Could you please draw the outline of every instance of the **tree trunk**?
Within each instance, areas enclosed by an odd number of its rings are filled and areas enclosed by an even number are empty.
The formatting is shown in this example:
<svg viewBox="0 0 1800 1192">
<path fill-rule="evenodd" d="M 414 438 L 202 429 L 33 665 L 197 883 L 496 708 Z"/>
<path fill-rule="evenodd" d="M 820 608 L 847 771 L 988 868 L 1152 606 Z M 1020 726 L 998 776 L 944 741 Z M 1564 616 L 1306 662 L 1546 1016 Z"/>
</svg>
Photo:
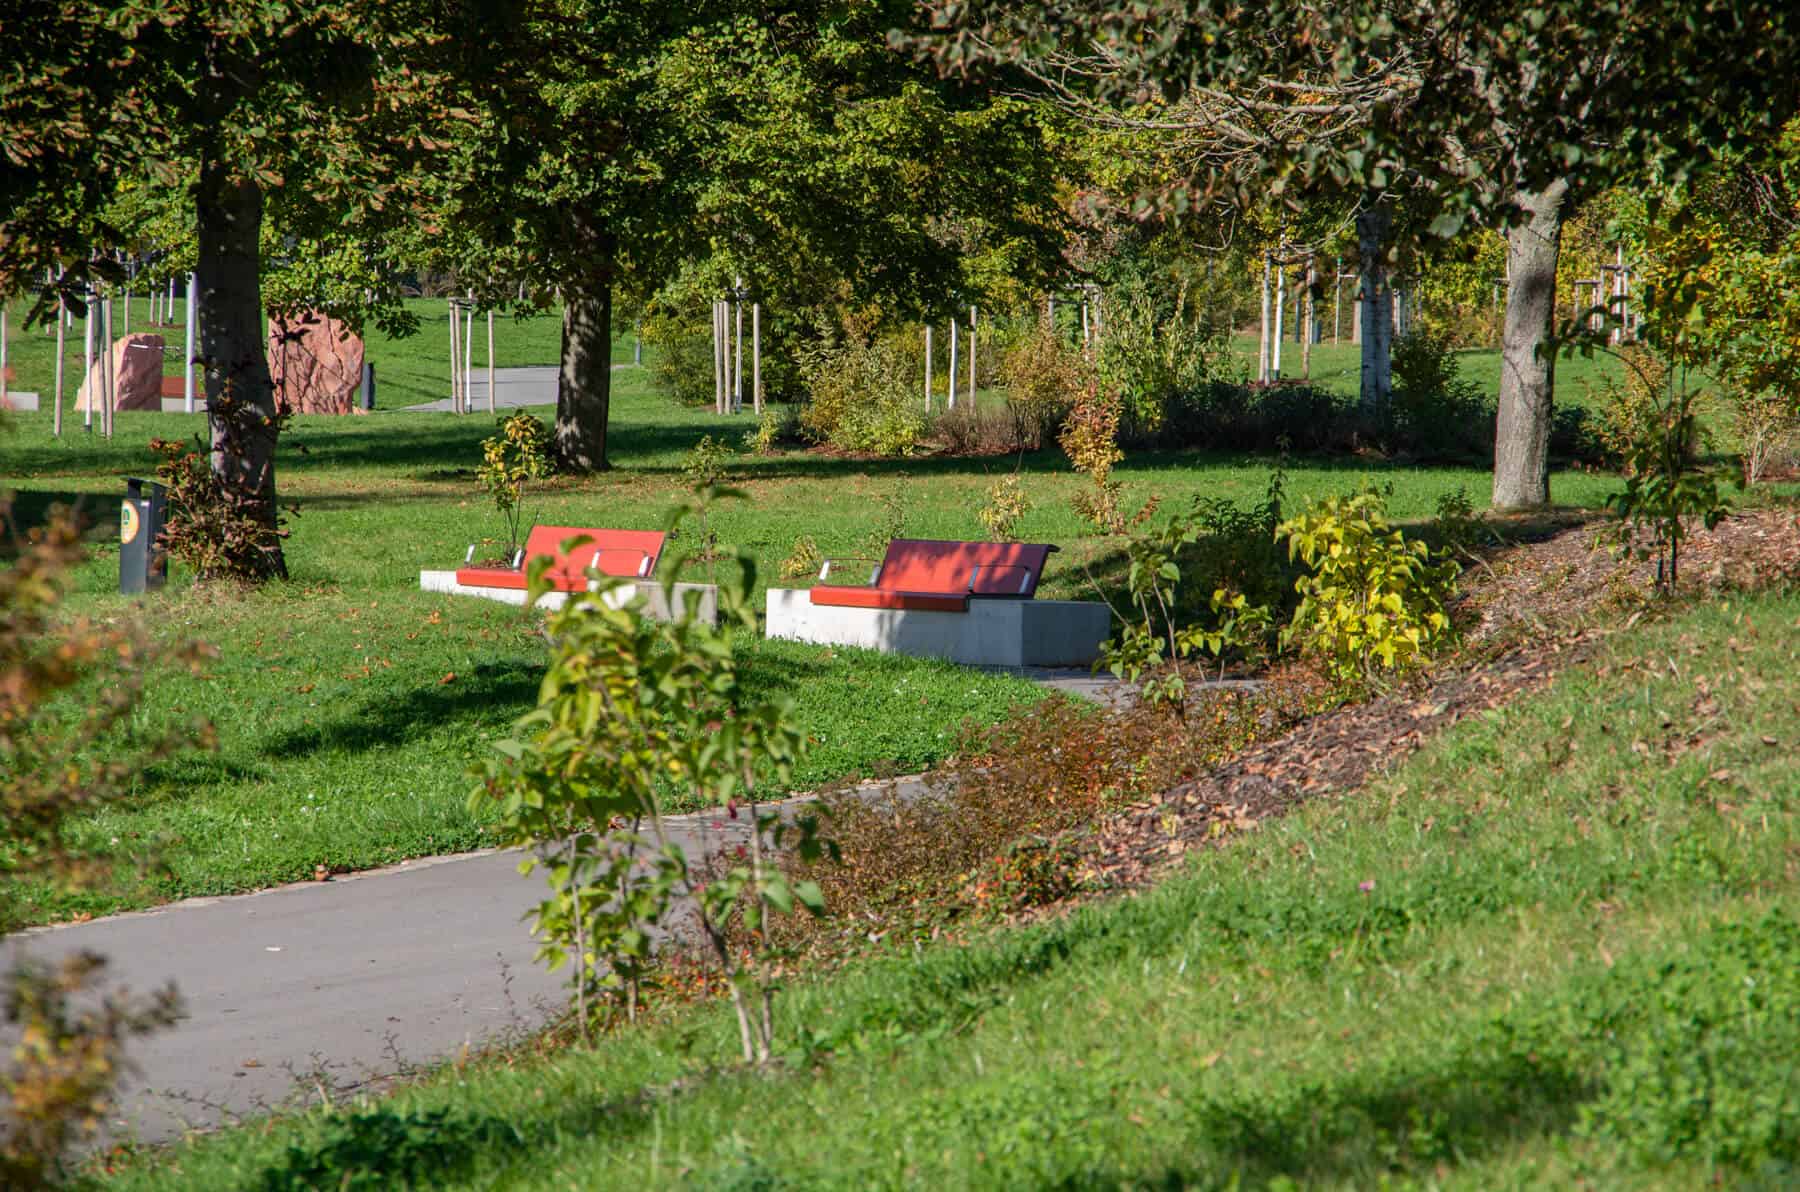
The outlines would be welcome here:
<svg viewBox="0 0 1800 1192">
<path fill-rule="evenodd" d="M 231 501 L 270 530 L 255 558 L 243 561 L 260 578 L 286 577 L 285 561 L 275 529 L 277 512 L 274 457 L 278 429 L 276 400 L 267 359 L 267 334 L 260 292 L 260 229 L 264 200 L 258 184 L 235 175 L 228 165 L 210 157 L 203 160 L 196 200 L 198 255 L 196 278 L 202 297 L 198 307 L 199 351 L 203 361 L 213 472 Z"/>
<path fill-rule="evenodd" d="M 1496 435 L 1493 504 L 1498 511 L 1541 507 L 1549 504 L 1549 442 L 1552 419 L 1555 357 L 1550 339 L 1555 316 L 1555 284 L 1564 206 L 1568 191 L 1566 180 L 1558 180 L 1540 192 L 1520 194 L 1515 200 L 1527 218 L 1507 232 L 1508 278 Z"/>
<path fill-rule="evenodd" d="M 1375 202 L 1356 215 L 1362 290 L 1359 301 L 1361 348 L 1360 408 L 1366 418 L 1383 419 L 1388 411 L 1391 394 L 1392 293 L 1386 271 L 1383 253 L 1391 223 L 1391 213 L 1384 202 Z"/>
<path fill-rule="evenodd" d="M 564 318 L 554 444 L 558 470 L 566 472 L 593 472 L 607 469 L 606 444 L 610 399 L 611 360 L 612 242 L 579 219 L 575 229 L 589 247 L 587 257 L 592 265 L 588 275 L 563 288 Z"/>
</svg>

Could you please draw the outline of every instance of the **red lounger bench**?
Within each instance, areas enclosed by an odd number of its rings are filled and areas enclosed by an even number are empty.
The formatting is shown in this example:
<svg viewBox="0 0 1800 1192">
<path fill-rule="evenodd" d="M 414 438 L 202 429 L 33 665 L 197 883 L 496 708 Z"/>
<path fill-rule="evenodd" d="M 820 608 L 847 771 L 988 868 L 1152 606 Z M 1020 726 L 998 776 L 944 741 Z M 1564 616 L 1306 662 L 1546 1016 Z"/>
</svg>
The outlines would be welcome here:
<svg viewBox="0 0 1800 1192">
<path fill-rule="evenodd" d="M 667 535 L 661 532 L 550 526 L 534 526 L 514 568 L 464 566 L 455 572 L 456 583 L 467 586 L 525 590 L 532 561 L 545 556 L 554 559 L 547 574 L 553 591 L 572 592 L 588 591 L 587 569 L 592 568 L 607 576 L 629 579 L 647 579 L 653 575 Z M 579 536 L 590 540 L 568 552 L 562 551 L 562 543 Z"/>
<path fill-rule="evenodd" d="M 810 589 L 810 603 L 826 606 L 952 612 L 966 612 L 971 599 L 1032 599 L 1050 553 L 1058 549 L 1054 545 L 893 539 L 867 585 L 819 584 Z M 820 580 L 828 579 L 835 561 L 827 560 L 820 570 Z"/>
</svg>

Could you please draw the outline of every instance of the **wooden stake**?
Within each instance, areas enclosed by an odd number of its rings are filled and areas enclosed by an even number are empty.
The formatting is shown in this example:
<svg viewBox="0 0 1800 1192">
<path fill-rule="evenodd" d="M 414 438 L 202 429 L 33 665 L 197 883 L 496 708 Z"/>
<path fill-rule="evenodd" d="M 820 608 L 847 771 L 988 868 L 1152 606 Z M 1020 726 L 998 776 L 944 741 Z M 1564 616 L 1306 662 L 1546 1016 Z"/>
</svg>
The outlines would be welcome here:
<svg viewBox="0 0 1800 1192">
<path fill-rule="evenodd" d="M 1259 343 L 1258 382 L 1267 383 L 1270 379 L 1270 364 L 1271 289 L 1273 262 L 1271 257 L 1265 255 L 1261 294 Z"/>
<path fill-rule="evenodd" d="M 463 413 L 471 415 L 475 410 L 475 295 L 469 293 L 467 306 L 463 307 Z"/>
<path fill-rule="evenodd" d="M 493 312 L 490 308 L 486 313 L 487 333 L 487 353 L 486 357 L 489 413 L 493 415 L 496 411 L 496 392 L 494 350 L 494 329 Z"/>
<path fill-rule="evenodd" d="M 459 377 L 460 373 L 458 355 L 460 337 L 459 314 L 455 300 L 451 298 L 448 302 L 448 321 L 450 337 L 450 374 L 452 413 L 460 413 Z"/>
<path fill-rule="evenodd" d="M 753 302 L 752 307 L 753 400 L 755 412 L 760 417 L 764 411 L 764 395 L 761 377 L 760 360 L 760 302 Z"/>
<path fill-rule="evenodd" d="M 977 348 L 977 306 L 971 305 L 969 309 L 968 362 L 969 368 L 968 395 L 972 413 L 977 410 L 976 401 L 978 373 L 976 356 Z"/>
<path fill-rule="evenodd" d="M 958 359 L 958 322 L 953 316 L 949 324 L 950 335 L 949 346 L 949 364 L 947 409 L 955 410 L 956 404 L 959 364 Z"/>
<path fill-rule="evenodd" d="M 1310 368 L 1313 339 L 1312 329 L 1313 321 L 1313 288 L 1315 281 L 1315 271 L 1309 262 L 1305 272 L 1305 284 L 1302 296 L 1301 337 L 1302 347 L 1302 380 L 1310 380 Z"/>
<path fill-rule="evenodd" d="M 1275 277 L 1274 324 L 1271 339 L 1271 381 L 1280 380 L 1282 364 L 1282 343 L 1284 331 L 1285 296 L 1285 284 L 1286 264 L 1276 267 Z"/>
<path fill-rule="evenodd" d="M 733 372 L 733 413 L 741 412 L 743 393 L 743 309 L 741 300 L 734 291 L 732 304 L 734 312 L 735 332 L 735 356 Z"/>
<path fill-rule="evenodd" d="M 83 403 L 84 427 L 91 434 L 95 399 L 95 387 L 92 383 L 95 322 L 95 304 L 90 294 L 84 324 L 84 364 L 82 380 L 82 387 L 87 390 L 87 401 Z"/>
<path fill-rule="evenodd" d="M 185 319 L 186 361 L 184 371 L 184 412 L 191 414 L 195 412 L 196 401 L 195 348 L 196 328 L 198 317 L 197 273 L 189 273 L 188 280 Z"/>
<path fill-rule="evenodd" d="M 924 329 L 925 345 L 924 393 L 925 410 L 928 415 L 931 411 L 932 399 L 932 367 L 933 363 L 932 340 L 932 328 L 928 322 Z"/>
<path fill-rule="evenodd" d="M 4 304 L 0 301 L 0 407 L 7 405 L 5 395 L 7 391 L 6 369 L 7 347 L 7 314 Z"/>
<path fill-rule="evenodd" d="M 723 415 L 724 411 L 724 364 L 721 321 L 721 305 L 716 299 L 712 305 L 712 323 L 713 357 L 715 380 L 715 414 Z"/>
<path fill-rule="evenodd" d="M 55 330 L 56 356 L 54 374 L 53 436 L 60 438 L 62 431 L 62 402 L 64 386 L 65 350 L 64 320 L 66 312 L 66 305 L 59 294 Z"/>
</svg>

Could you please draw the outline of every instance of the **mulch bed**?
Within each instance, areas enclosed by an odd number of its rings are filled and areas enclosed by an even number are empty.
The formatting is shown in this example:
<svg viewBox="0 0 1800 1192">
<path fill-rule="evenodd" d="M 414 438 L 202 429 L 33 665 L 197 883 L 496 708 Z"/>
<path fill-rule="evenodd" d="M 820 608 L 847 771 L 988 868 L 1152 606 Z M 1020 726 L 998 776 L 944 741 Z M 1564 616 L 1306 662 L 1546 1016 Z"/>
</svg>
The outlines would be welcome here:
<svg viewBox="0 0 1800 1192">
<path fill-rule="evenodd" d="M 1258 744 L 1201 776 L 1106 818 L 1081 844 L 1088 888 L 1119 889 L 1147 885 L 1190 849 L 1219 842 L 1310 799 L 1344 797 L 1399 762 L 1444 728 L 1543 688 L 1560 670 L 1586 662 L 1604 636 L 1634 622 L 1653 606 L 1645 601 L 1654 579 L 1654 563 L 1619 558 L 1596 542 L 1596 527 L 1589 524 L 1497 551 L 1469 572 L 1456 615 L 1465 627 L 1465 647 L 1458 655 L 1394 693 L 1311 717 L 1266 743 Z M 1800 517 L 1783 508 L 1740 513 L 1710 532 L 1698 529 L 1683 547 L 1683 595 L 1762 588 L 1800 578 Z"/>
</svg>

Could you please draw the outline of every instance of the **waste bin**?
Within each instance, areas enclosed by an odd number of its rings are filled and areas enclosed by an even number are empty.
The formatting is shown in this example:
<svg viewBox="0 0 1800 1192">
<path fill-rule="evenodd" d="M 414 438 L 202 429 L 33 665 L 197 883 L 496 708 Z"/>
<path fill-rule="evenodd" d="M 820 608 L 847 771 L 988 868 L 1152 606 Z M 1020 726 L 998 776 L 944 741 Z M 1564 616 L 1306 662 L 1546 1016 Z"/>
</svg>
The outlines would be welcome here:
<svg viewBox="0 0 1800 1192">
<path fill-rule="evenodd" d="M 157 543 L 163 528 L 165 512 L 165 487 L 158 483 L 140 478 L 126 477 L 127 491 L 121 507 L 119 591 L 126 594 L 140 593 L 163 584 L 166 578 L 166 558 Z"/>
</svg>

